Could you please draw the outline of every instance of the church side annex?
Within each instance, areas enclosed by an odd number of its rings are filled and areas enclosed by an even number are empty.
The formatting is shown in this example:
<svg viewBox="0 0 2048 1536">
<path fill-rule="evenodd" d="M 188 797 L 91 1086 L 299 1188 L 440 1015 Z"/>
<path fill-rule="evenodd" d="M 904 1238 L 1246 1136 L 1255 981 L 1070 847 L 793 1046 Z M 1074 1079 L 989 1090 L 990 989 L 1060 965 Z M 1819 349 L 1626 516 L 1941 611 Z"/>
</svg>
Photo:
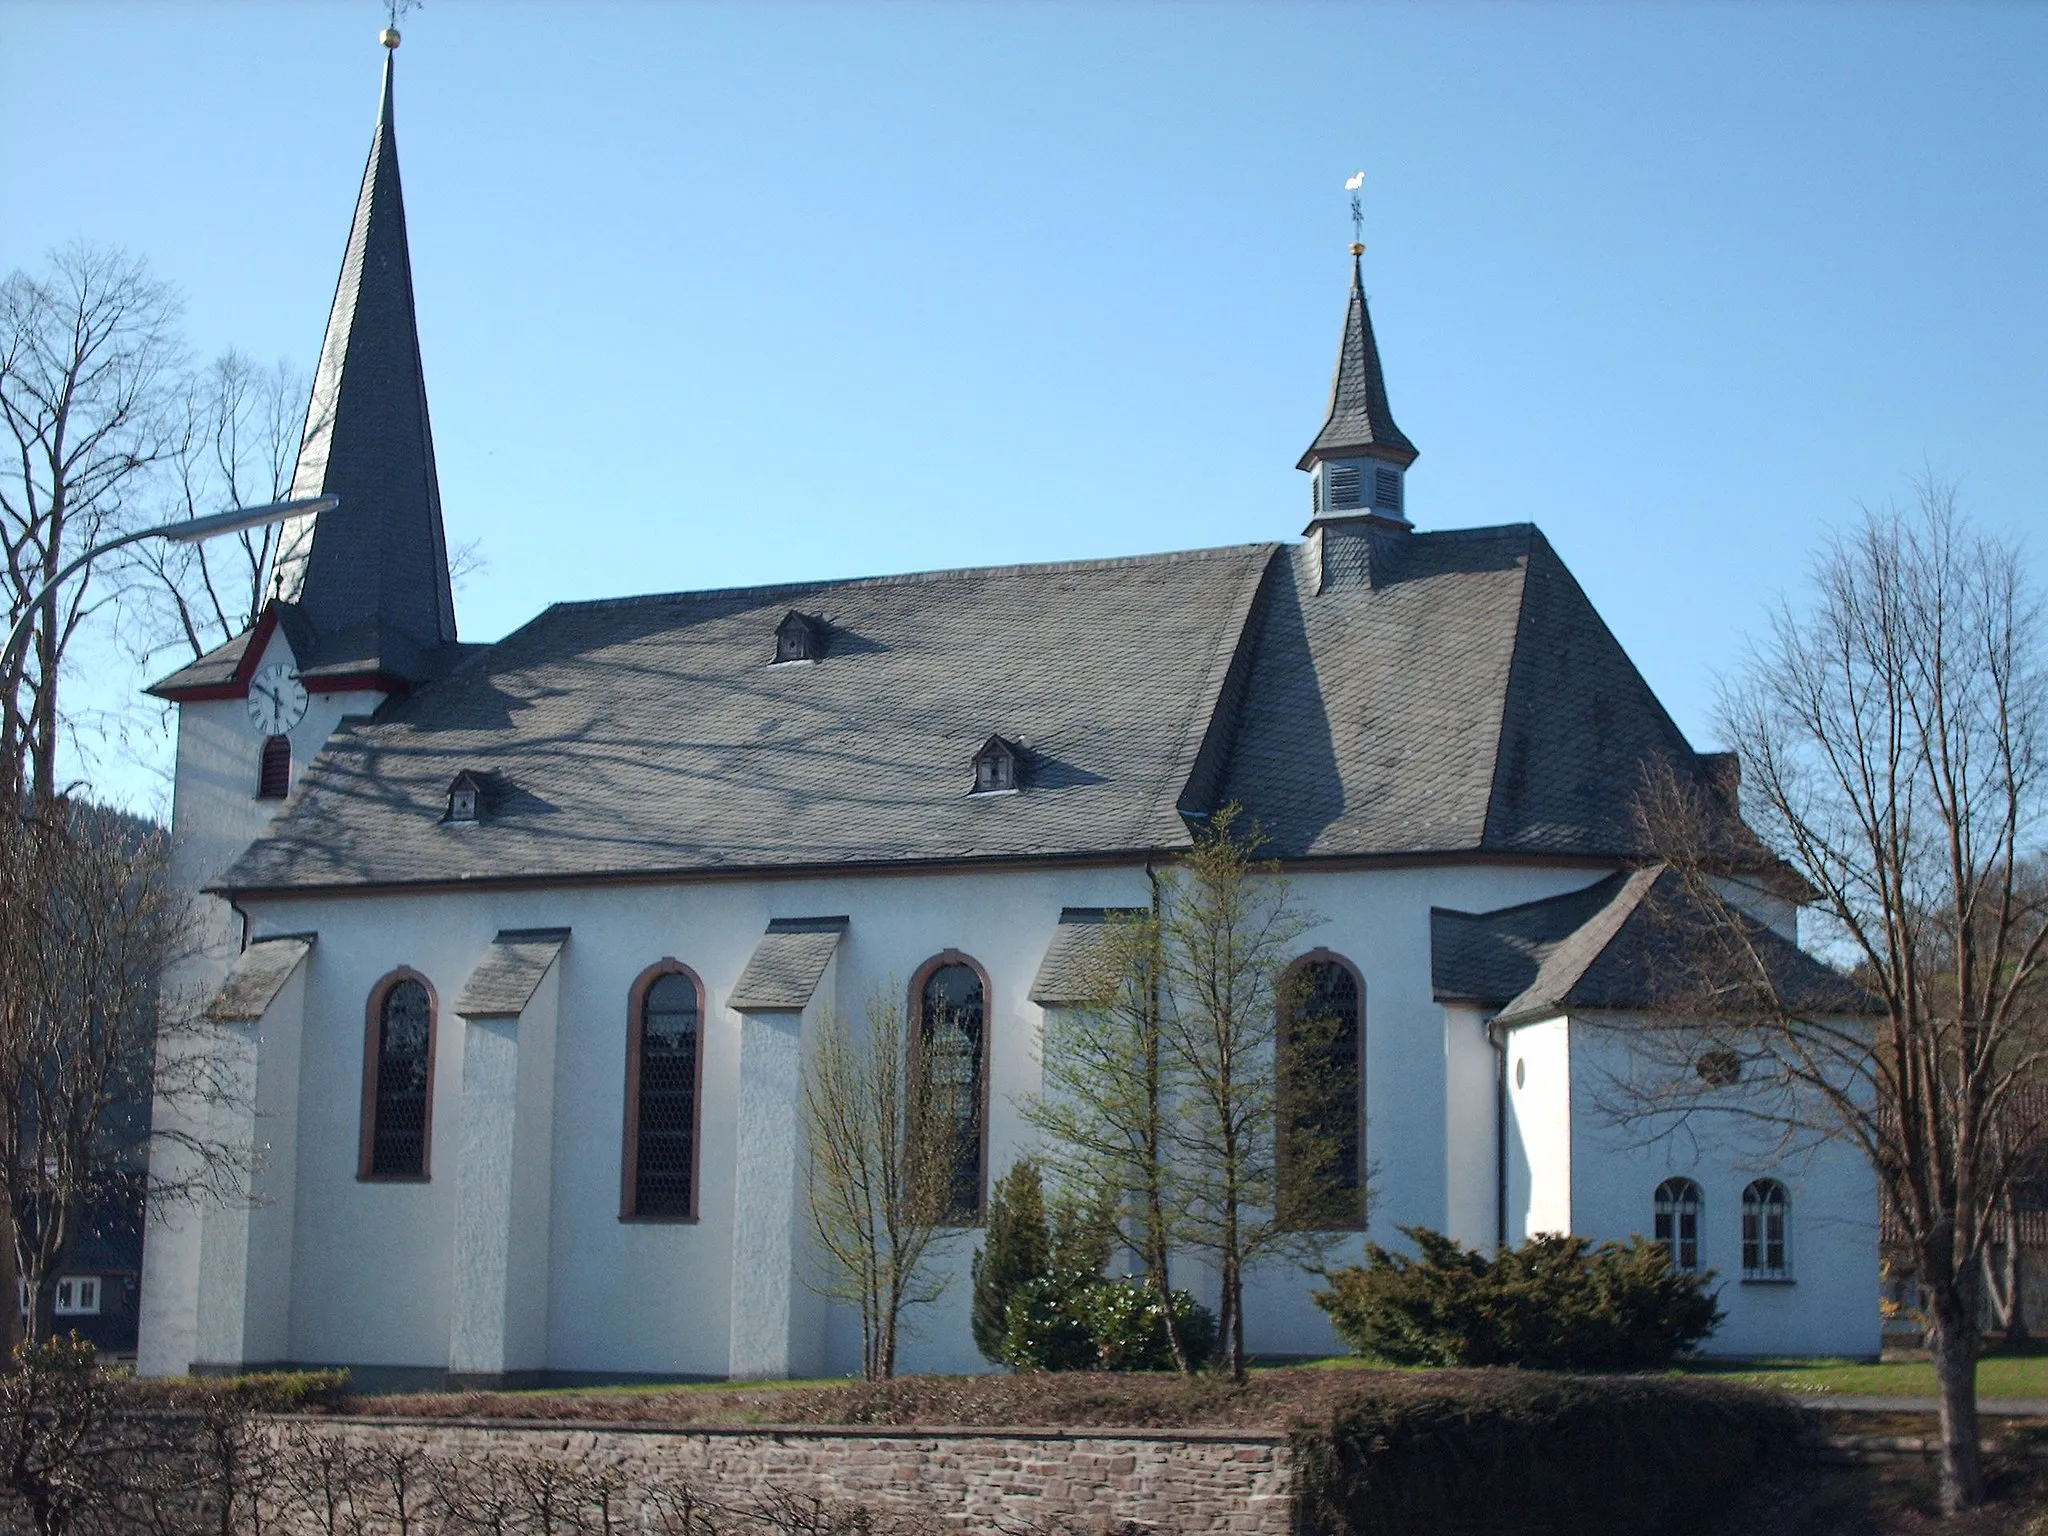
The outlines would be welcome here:
<svg viewBox="0 0 2048 1536">
<path fill-rule="evenodd" d="M 213 1001 L 242 1095 L 215 1132 L 260 1155 L 252 1202 L 152 1215 L 143 1288 L 142 1373 L 338 1364 L 420 1384 L 608 1376 L 815 1377 L 858 1367 L 858 1326 L 807 1290 L 800 1073 L 805 1041 L 827 1009 L 855 1019 L 875 988 L 902 988 L 912 1026 L 941 999 L 960 1016 L 982 1191 L 1032 1144 L 1017 1102 L 1038 1087 L 1036 1040 L 1047 1011 L 1074 1004 L 1063 959 L 1104 910 L 1146 905 L 1150 869 L 1187 849 L 1202 818 L 1235 801 L 1265 828 L 1318 927 L 1304 962 L 1349 975 L 1364 1163 L 1375 1169 L 1372 1237 L 1418 1222 L 1480 1245 L 1550 1230 L 1670 1235 L 1681 1261 L 1719 1271 L 1728 1318 L 1712 1347 L 1734 1353 L 1875 1354 L 1878 1333 L 1877 1192 L 1854 1149 L 1826 1146 L 1794 1157 L 1732 1138 L 1641 1142 L 1596 1114 L 1597 1081 L 1627 1036 L 1607 1026 L 1658 1006 L 1642 904 L 1658 882 L 1629 809 L 1645 764 L 1668 761 L 1733 808 L 1728 761 L 1692 750 L 1541 533 L 1529 523 L 1439 531 L 1411 520 L 1407 480 L 1418 451 L 1393 421 L 1356 247 L 1329 413 L 1303 457 L 1311 513 L 1301 542 L 555 605 L 493 646 L 458 641 L 414 305 L 387 59 L 375 134 L 322 350 L 292 495 L 339 495 L 339 507 L 287 530 L 257 627 L 153 687 L 180 707 L 174 818 L 178 877 L 204 899 L 212 948 L 183 981 Z M 1305 1275 L 1275 1268 L 1253 1277 L 1253 1348 L 1303 1356 L 1338 1348 Z M 967 1244 L 947 1298 L 920 1320 L 906 1370 L 983 1370 L 968 1331 Z M 1794 905 L 1764 881 L 1744 890 L 1782 965 L 1822 989 L 1839 981 L 1794 946 Z"/>
</svg>

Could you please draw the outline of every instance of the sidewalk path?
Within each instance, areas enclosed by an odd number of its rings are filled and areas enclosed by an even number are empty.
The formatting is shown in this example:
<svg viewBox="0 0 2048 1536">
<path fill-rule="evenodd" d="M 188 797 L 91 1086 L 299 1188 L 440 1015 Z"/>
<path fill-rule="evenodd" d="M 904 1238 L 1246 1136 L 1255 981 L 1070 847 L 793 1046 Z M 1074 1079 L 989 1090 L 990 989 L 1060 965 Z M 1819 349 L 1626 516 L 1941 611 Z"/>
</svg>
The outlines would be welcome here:
<svg viewBox="0 0 2048 1536">
<path fill-rule="evenodd" d="M 1938 1412 L 1938 1399 L 1931 1397 L 1891 1397 L 1812 1392 L 1790 1394 L 1800 1406 L 1818 1410 L 1858 1413 L 1933 1414 Z M 2048 1418 L 2048 1398 L 1979 1398 L 1978 1409 L 1981 1416 Z"/>
</svg>

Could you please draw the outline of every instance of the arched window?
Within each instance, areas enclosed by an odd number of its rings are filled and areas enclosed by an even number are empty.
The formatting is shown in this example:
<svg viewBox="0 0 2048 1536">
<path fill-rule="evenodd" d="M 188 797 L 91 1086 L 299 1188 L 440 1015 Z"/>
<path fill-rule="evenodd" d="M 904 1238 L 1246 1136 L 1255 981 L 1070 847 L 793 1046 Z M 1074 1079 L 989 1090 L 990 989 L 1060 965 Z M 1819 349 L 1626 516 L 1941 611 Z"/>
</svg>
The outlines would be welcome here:
<svg viewBox="0 0 2048 1536">
<path fill-rule="evenodd" d="M 961 1225 L 979 1224 L 983 1209 L 987 1078 L 986 1061 L 988 990 L 984 972 L 967 957 L 951 950 L 923 966 L 912 988 L 914 1069 L 919 1083 L 932 1095 L 932 1107 L 950 1129 L 952 1165 L 948 1218 Z"/>
<path fill-rule="evenodd" d="M 281 799 L 287 795 L 290 787 L 291 763 L 291 746 L 288 736 L 274 735 L 266 738 L 261 749 L 257 799 Z"/>
<path fill-rule="evenodd" d="M 1675 1177 L 1660 1183 L 1655 1193 L 1654 1238 L 1665 1245 L 1675 1268 L 1689 1273 L 1699 1269 L 1699 1232 L 1701 1197 L 1699 1186 L 1689 1178 Z"/>
<path fill-rule="evenodd" d="M 1782 1280 L 1790 1276 L 1788 1230 L 1789 1201 L 1785 1187 L 1778 1180 L 1766 1178 L 1754 1181 L 1745 1189 L 1742 1199 L 1742 1265 L 1744 1278 L 1751 1280 Z"/>
<path fill-rule="evenodd" d="M 372 992 L 367 1033 L 364 1096 L 359 1176 L 365 1179 L 425 1180 L 429 1169 L 435 1021 L 434 997 L 423 976 L 401 969 L 383 982 Z"/>
<path fill-rule="evenodd" d="M 1282 981 L 1278 1071 L 1281 1221 L 1298 1230 L 1358 1229 L 1364 1226 L 1363 990 L 1358 972 L 1349 962 L 1324 950 L 1298 960 Z"/>
<path fill-rule="evenodd" d="M 622 1219 L 693 1220 L 697 1217 L 697 1176 L 703 1013 L 701 986 L 694 974 L 676 962 L 667 959 L 643 974 L 632 988 L 629 1027 Z"/>
</svg>

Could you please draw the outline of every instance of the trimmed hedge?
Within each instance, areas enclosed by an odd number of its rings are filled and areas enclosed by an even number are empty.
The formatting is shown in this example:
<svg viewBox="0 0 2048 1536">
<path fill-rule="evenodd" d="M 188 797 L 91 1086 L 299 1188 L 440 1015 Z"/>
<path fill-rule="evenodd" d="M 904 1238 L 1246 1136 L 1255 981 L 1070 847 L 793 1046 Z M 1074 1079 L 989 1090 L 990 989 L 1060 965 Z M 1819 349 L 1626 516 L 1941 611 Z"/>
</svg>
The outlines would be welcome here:
<svg viewBox="0 0 2048 1536">
<path fill-rule="evenodd" d="M 1299 1426 L 1293 1438 L 1302 1473 L 1302 1528 L 1314 1536 L 1578 1536 L 1588 1532 L 1674 1532 L 1715 1513 L 1801 1441 L 1805 1430 L 1795 1407 L 1762 1391 L 1672 1378 L 1583 1377 L 1490 1370 L 1380 1379 L 1332 1406 L 1324 1424 Z"/>
</svg>

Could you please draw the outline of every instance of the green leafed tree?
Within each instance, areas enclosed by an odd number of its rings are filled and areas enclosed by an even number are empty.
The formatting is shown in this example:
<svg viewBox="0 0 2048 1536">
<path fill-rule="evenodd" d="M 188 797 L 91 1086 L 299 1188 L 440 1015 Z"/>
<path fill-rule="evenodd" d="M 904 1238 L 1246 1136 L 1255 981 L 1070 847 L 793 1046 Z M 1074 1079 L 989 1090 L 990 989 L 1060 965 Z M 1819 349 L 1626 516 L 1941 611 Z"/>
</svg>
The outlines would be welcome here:
<svg viewBox="0 0 2048 1536">
<path fill-rule="evenodd" d="M 1020 1286 L 1047 1273 L 1051 1262 L 1051 1240 L 1047 1225 L 1041 1173 L 1035 1160 L 1021 1159 L 991 1188 L 983 1246 L 973 1260 L 972 1330 L 977 1349 L 990 1362 L 1001 1363 L 1010 1299 Z"/>
</svg>

